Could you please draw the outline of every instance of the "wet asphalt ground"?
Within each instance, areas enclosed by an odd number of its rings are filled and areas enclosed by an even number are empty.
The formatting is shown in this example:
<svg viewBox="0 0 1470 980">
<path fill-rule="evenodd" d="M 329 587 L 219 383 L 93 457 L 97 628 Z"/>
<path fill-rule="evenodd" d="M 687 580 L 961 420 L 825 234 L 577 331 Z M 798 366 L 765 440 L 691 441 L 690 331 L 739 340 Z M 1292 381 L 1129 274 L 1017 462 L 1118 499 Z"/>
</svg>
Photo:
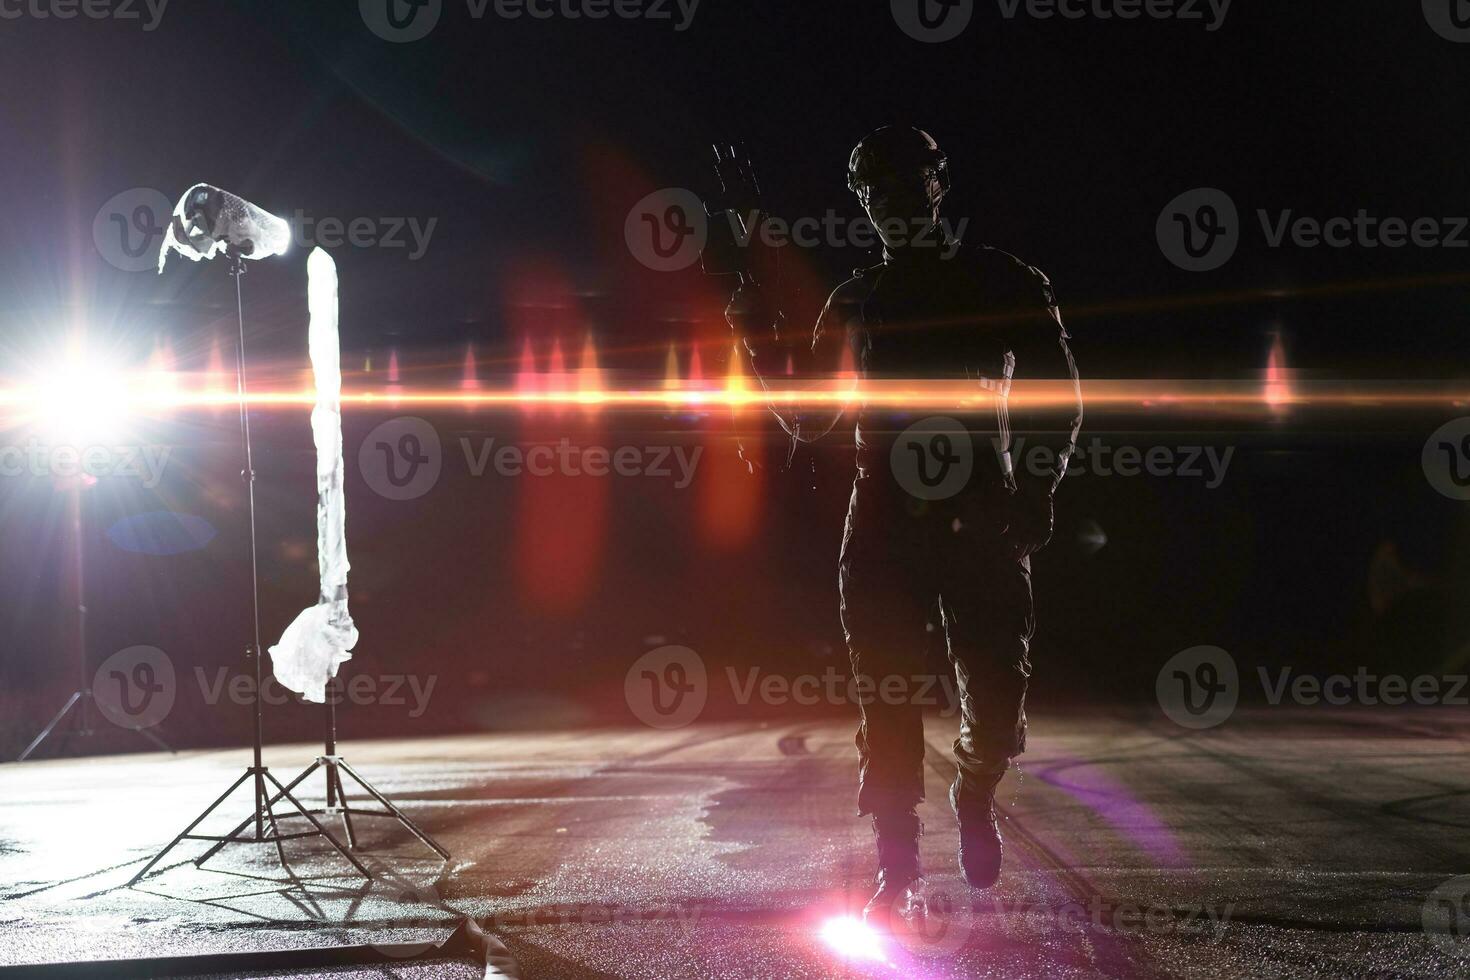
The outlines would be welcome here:
<svg viewBox="0 0 1470 980">
<path fill-rule="evenodd" d="M 667 732 L 643 728 L 485 735 L 343 745 L 343 755 L 453 853 L 444 863 L 386 819 L 359 818 L 360 845 L 379 877 L 369 885 L 320 838 L 286 841 L 284 868 L 273 845 L 232 845 L 199 869 L 188 860 L 206 845 L 186 844 L 137 887 L 126 881 L 245 769 L 249 753 L 240 750 L 122 756 L 0 765 L 0 965 L 335 945 L 429 943 L 445 937 L 459 915 L 474 915 L 505 941 L 525 978 L 1470 976 L 1470 900 L 1470 798 L 1470 720 L 1461 709 L 1357 710 L 1243 709 L 1218 729 L 1188 733 L 1155 713 L 1036 716 L 1022 769 L 1002 783 L 1008 870 L 996 890 L 972 894 L 956 876 L 954 820 L 945 803 L 952 721 L 931 719 L 924 849 L 932 911 L 927 922 L 896 937 L 873 939 L 847 920 L 866 900 L 873 868 L 871 831 L 854 816 L 850 724 L 704 724 Z M 403 960 L 385 964 L 271 975 L 470 977 L 483 973 L 467 960 Z M 284 778 L 310 763 L 317 746 L 269 746 L 265 761 Z M 250 812 L 243 790 L 201 832 L 222 832 Z M 302 799 L 323 800 L 320 778 Z"/>
</svg>

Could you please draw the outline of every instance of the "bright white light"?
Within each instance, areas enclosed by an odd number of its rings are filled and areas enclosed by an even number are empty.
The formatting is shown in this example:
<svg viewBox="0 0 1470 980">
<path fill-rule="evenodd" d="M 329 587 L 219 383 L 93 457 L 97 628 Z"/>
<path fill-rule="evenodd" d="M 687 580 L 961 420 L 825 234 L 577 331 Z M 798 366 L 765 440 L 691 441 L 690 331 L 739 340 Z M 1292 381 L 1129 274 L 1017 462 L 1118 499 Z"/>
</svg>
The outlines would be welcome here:
<svg viewBox="0 0 1470 980">
<path fill-rule="evenodd" d="M 131 401 L 125 373 L 119 366 L 108 365 L 79 352 L 72 352 L 54 367 L 43 372 L 32 389 L 31 406 L 37 429 L 51 440 L 81 448 L 115 438 L 123 432 L 131 412 Z"/>
<path fill-rule="evenodd" d="M 820 934 L 824 942 L 840 955 L 848 959 L 861 959 L 885 961 L 886 957 L 880 937 L 860 919 L 849 916 L 828 919 L 822 927 Z"/>
</svg>

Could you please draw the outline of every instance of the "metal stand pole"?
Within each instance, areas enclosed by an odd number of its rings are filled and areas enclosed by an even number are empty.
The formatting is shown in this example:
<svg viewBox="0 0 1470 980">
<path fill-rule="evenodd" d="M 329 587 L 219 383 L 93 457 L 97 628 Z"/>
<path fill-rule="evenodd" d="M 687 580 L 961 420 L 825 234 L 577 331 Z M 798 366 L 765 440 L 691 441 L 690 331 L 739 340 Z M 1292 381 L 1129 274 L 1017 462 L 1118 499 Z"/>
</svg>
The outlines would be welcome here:
<svg viewBox="0 0 1470 980">
<path fill-rule="evenodd" d="M 254 662 L 255 690 L 253 713 L 253 765 L 164 849 L 156 855 L 130 880 L 129 885 L 137 884 L 175 847 L 184 840 L 212 841 L 213 846 L 193 862 L 198 867 L 225 846 L 233 843 L 274 844 L 284 863 L 283 840 L 322 836 L 363 876 L 372 879 L 372 873 L 346 848 L 290 792 L 317 767 L 312 767 L 284 787 L 263 764 L 263 722 L 261 653 L 253 457 L 250 432 L 246 375 L 246 353 L 241 278 L 245 273 L 243 256 L 232 247 L 227 253 L 236 287 L 238 327 L 237 387 L 245 465 L 242 475 L 247 485 L 251 563 L 251 593 L 254 643 L 246 649 L 246 657 Z M 226 836 L 194 834 L 194 830 L 248 780 L 253 782 L 254 805 L 252 815 Z M 287 834 L 280 833 L 273 807 L 284 797 L 296 811 L 282 816 L 303 816 L 311 823 L 313 830 Z M 276 794 L 272 797 L 266 785 L 275 786 Z M 253 821 L 253 833 L 246 833 Z"/>
</svg>

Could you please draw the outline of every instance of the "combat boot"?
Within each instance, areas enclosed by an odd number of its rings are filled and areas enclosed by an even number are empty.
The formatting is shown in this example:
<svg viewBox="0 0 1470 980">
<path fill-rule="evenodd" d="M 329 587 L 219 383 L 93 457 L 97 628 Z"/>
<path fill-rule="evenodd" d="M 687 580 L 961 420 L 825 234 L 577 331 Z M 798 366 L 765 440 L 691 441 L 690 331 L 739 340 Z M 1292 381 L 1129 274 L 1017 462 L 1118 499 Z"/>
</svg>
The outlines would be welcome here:
<svg viewBox="0 0 1470 980">
<path fill-rule="evenodd" d="M 959 823 L 959 861 L 965 878 L 971 887 L 981 889 L 992 887 L 999 878 L 1002 860 L 1002 844 L 994 802 L 995 791 L 1004 773 L 959 774 L 950 788 L 950 801 Z"/>
<path fill-rule="evenodd" d="M 874 826 L 877 843 L 879 869 L 876 878 L 876 892 L 863 911 L 864 921 L 876 928 L 891 933 L 898 920 L 913 920 L 924 916 L 923 879 L 919 861 L 919 839 L 922 833 L 922 825 L 913 808 L 903 811 L 874 815 Z"/>
</svg>

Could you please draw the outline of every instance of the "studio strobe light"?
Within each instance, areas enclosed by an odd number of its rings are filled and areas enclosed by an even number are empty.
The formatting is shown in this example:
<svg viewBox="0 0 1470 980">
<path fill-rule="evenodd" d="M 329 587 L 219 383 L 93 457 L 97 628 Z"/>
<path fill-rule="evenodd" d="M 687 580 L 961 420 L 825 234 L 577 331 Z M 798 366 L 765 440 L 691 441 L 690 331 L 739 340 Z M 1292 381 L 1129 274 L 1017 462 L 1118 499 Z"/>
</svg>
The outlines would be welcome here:
<svg viewBox="0 0 1470 980">
<path fill-rule="evenodd" d="M 246 652 L 255 676 L 253 764 L 212 804 L 136 874 L 130 883 L 141 881 L 182 840 L 208 840 L 213 846 L 193 862 L 198 867 L 229 843 L 274 843 L 279 850 L 284 840 L 322 836 L 365 877 L 373 875 L 351 851 L 357 847 L 351 815 L 392 817 L 447 861 L 450 854 L 414 824 L 336 754 L 335 699 L 326 695 L 340 664 L 349 659 L 358 636 L 347 609 L 347 568 L 341 439 L 337 277 L 335 264 L 322 249 L 314 249 L 308 262 L 311 321 L 309 343 L 318 395 L 311 422 L 318 455 L 318 538 L 321 585 L 319 601 L 291 622 L 280 642 L 271 648 L 278 680 L 310 701 L 329 702 L 325 753 L 288 784 L 282 784 L 263 763 L 262 677 L 253 457 L 246 376 L 246 340 L 241 282 L 248 260 L 284 254 L 290 246 L 290 227 L 281 219 L 239 197 L 203 183 L 188 190 L 174 211 L 160 258 L 160 273 L 172 252 L 198 262 L 225 255 L 236 286 L 238 336 L 237 387 L 250 531 L 252 638 Z M 247 781 L 253 784 L 252 814 L 224 836 L 195 833 L 196 829 Z M 315 771 L 326 770 L 327 808 L 308 810 L 292 792 Z M 349 806 L 340 775 L 343 770 L 384 809 L 364 810 Z M 348 839 L 345 847 L 317 817 L 340 816 Z M 277 821 L 295 816 L 308 820 L 311 830 L 284 834 Z M 278 816 L 274 808 L 284 800 L 292 809 Z"/>
</svg>

